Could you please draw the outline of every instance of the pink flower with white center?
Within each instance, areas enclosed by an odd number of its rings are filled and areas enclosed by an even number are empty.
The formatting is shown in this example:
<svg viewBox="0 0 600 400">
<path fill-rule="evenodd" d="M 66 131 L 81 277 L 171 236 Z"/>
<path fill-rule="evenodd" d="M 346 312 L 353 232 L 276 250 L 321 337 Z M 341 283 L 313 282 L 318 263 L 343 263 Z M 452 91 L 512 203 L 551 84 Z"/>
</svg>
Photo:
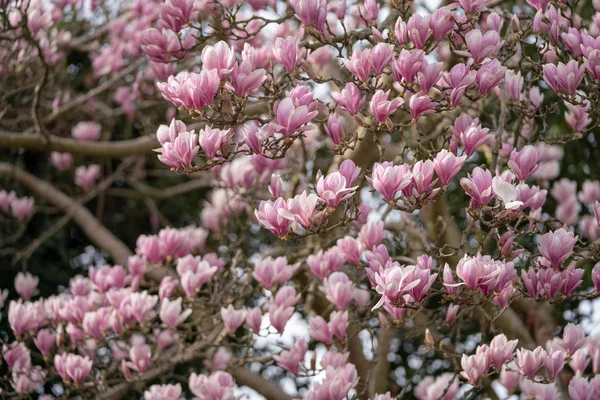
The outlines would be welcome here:
<svg viewBox="0 0 600 400">
<path fill-rule="evenodd" d="M 243 61 L 239 64 L 235 63 L 231 76 L 231 89 L 238 97 L 243 97 L 251 93 L 259 88 L 267 78 L 265 69 L 254 69 L 250 61 Z"/>
<path fill-rule="evenodd" d="M 137 342 L 131 346 L 129 352 L 129 356 L 130 362 L 122 361 L 124 368 L 129 368 L 134 370 L 141 374 L 145 372 L 149 369 L 151 362 L 151 347 L 143 342 Z"/>
<path fill-rule="evenodd" d="M 293 307 L 301 300 L 301 295 L 296 293 L 296 290 L 291 286 L 284 286 L 278 290 L 275 296 L 271 301 L 271 304 L 275 305 L 279 307 Z"/>
<path fill-rule="evenodd" d="M 468 157 L 472 156 L 478 149 L 492 138 L 492 135 L 489 134 L 489 128 L 482 128 L 480 124 L 476 125 L 474 121 L 471 125 L 464 130 L 459 133 L 458 137 L 463 146 L 464 150 Z"/>
<path fill-rule="evenodd" d="M 187 309 L 182 311 L 182 301 L 181 297 L 171 302 L 168 298 L 164 298 L 162 301 L 159 315 L 162 321 L 171 329 L 175 329 L 178 325 L 184 321 L 191 315 L 192 311 L 191 309 Z"/>
<path fill-rule="evenodd" d="M 280 353 L 273 356 L 273 357 L 280 367 L 296 375 L 299 371 L 300 365 L 304 359 L 305 354 L 308 349 L 307 342 L 301 339 L 296 341 L 290 350 L 283 351 Z"/>
<path fill-rule="evenodd" d="M 351 115 L 356 115 L 360 109 L 366 102 L 366 96 L 361 97 L 360 89 L 352 82 L 348 82 L 345 86 L 341 92 L 332 91 L 331 96 L 336 102 L 338 104 Z"/>
<path fill-rule="evenodd" d="M 87 141 L 96 141 L 100 138 L 101 132 L 101 125 L 95 121 L 83 122 L 83 121 L 76 124 L 72 129 L 71 133 L 72 137 L 78 140 Z"/>
<path fill-rule="evenodd" d="M 235 63 L 235 52 L 228 44 L 223 41 L 219 41 L 215 46 L 205 46 L 202 51 L 201 57 L 203 66 L 206 70 L 217 70 L 219 76 L 222 81 L 230 75 Z"/>
<path fill-rule="evenodd" d="M 343 118 L 336 113 L 331 113 L 329 117 L 325 126 L 325 132 L 331 139 L 335 146 L 336 145 L 340 144 L 342 140 L 346 135 L 344 128 L 344 122 Z"/>
<path fill-rule="evenodd" d="M 346 187 L 350 187 L 358 177 L 362 168 L 357 167 L 355 163 L 352 160 L 348 159 L 339 164 L 338 171 L 345 177 L 346 181 Z"/>
<path fill-rule="evenodd" d="M 382 90 L 378 90 L 373 96 L 370 102 L 370 111 L 375 118 L 378 122 L 382 123 L 401 106 L 404 102 L 403 98 L 397 97 L 388 102 L 388 97 L 391 91 L 383 92 Z"/>
<path fill-rule="evenodd" d="M 184 272 L 181 276 L 181 285 L 188 298 L 194 298 L 200 289 L 216 274 L 218 267 L 216 266 L 211 266 L 208 262 L 204 261 L 199 263 L 197 268 L 193 271 L 189 270 Z"/>
<path fill-rule="evenodd" d="M 310 111 L 307 105 L 296 106 L 292 98 L 286 97 L 277 104 L 275 112 L 276 116 L 274 120 L 270 123 L 270 127 L 284 136 L 291 136 L 297 133 L 302 132 L 308 129 L 305 125 L 312 121 L 312 120 L 318 113 L 318 111 Z"/>
<path fill-rule="evenodd" d="M 158 159 L 165 164 L 175 170 L 179 170 L 189 168 L 192 166 L 192 161 L 196 156 L 199 150 L 198 141 L 198 136 L 193 130 L 190 132 L 181 132 L 174 142 L 166 142 L 162 147 L 161 152 L 158 156 Z"/>
<path fill-rule="evenodd" d="M 279 306 L 275 303 L 271 303 L 268 310 L 269 315 L 269 319 L 272 325 L 276 330 L 279 334 L 283 334 L 286 326 L 292 316 L 294 312 L 294 307 Z"/>
<path fill-rule="evenodd" d="M 433 162 L 434 164 L 434 169 L 439 180 L 442 185 L 447 185 L 451 181 L 454 176 L 458 174 L 464 163 L 467 157 L 466 155 L 459 157 L 450 152 L 443 148 L 436 156 Z"/>
<path fill-rule="evenodd" d="M 352 187 L 348 187 L 345 177 L 339 172 L 334 172 L 324 177 L 323 175 L 318 179 L 316 187 L 318 195 L 329 207 L 335 208 L 342 202 L 353 196 L 354 193 L 358 186 Z"/>
<path fill-rule="evenodd" d="M 359 81 L 366 82 L 369 78 L 372 68 L 370 61 L 370 53 L 371 49 L 363 49 L 365 50 L 354 49 L 354 50 L 350 59 L 344 59 L 343 62 L 345 66 Z"/>
<path fill-rule="evenodd" d="M 346 259 L 344 254 L 339 247 L 335 246 L 325 251 L 321 250 L 315 255 L 309 255 L 306 260 L 306 261 L 311 271 L 321 280 L 323 280 L 333 272 L 339 271 L 344 264 Z"/>
<path fill-rule="evenodd" d="M 559 350 L 551 350 L 549 349 L 546 356 L 543 361 L 545 367 L 549 378 L 552 380 L 556 379 L 556 378 L 560 372 L 564 368 L 566 355 L 565 351 Z"/>
<path fill-rule="evenodd" d="M 348 325 L 348 311 L 340 312 L 342 311 L 333 311 L 330 316 L 330 321 L 328 325 L 330 330 L 334 336 L 343 341 L 345 339 Z"/>
<path fill-rule="evenodd" d="M 246 317 L 246 310 L 236 310 L 231 304 L 226 308 L 221 308 L 221 316 L 227 330 L 231 333 L 235 333 L 236 330 L 243 324 Z"/>
<path fill-rule="evenodd" d="M 136 242 L 136 253 L 142 256 L 147 259 L 151 263 L 158 263 L 163 262 L 167 255 L 165 251 L 164 247 L 159 239 L 156 235 L 146 236 L 148 235 L 140 235 Z"/>
<path fill-rule="evenodd" d="M 354 284 L 344 272 L 334 272 L 324 279 L 321 289 L 325 294 L 328 300 L 335 305 L 338 309 L 342 310 L 346 309 L 353 297 Z"/>
<path fill-rule="evenodd" d="M 280 37 L 276 38 L 273 50 L 273 57 L 284 66 L 288 73 L 292 73 L 295 69 L 302 59 L 302 54 L 299 45 L 298 39 L 292 36 L 289 36 L 284 39 Z"/>
<path fill-rule="evenodd" d="M 285 201 L 283 198 L 279 198 L 274 201 L 269 200 L 260 202 L 257 210 L 255 210 L 255 217 L 260 224 L 274 234 L 281 236 L 283 236 L 287 234 L 292 221 L 285 216 L 289 216 L 289 212 Z"/>
<path fill-rule="evenodd" d="M 276 284 L 283 284 L 291 279 L 299 264 L 288 265 L 287 257 L 284 256 L 276 258 L 268 257 L 256 263 L 255 266 L 253 276 L 261 285 L 267 289 L 271 288 Z"/>
<path fill-rule="evenodd" d="M 86 378 L 90 374 L 93 362 L 86 356 L 84 357 L 74 354 L 68 353 L 63 353 L 60 355 L 56 355 L 54 359 L 54 365 L 58 373 L 64 381 L 71 381 L 78 384 Z"/>
<path fill-rule="evenodd" d="M 127 275 L 123 267 L 119 265 L 111 266 L 106 265 L 100 268 L 91 267 L 88 273 L 90 280 L 93 282 L 96 289 L 101 292 L 105 292 L 112 288 L 116 288 L 119 289 L 125 287 L 127 280 Z"/>
<path fill-rule="evenodd" d="M 477 167 L 467 177 L 460 180 L 460 184 L 468 195 L 472 198 L 471 205 L 474 208 L 487 205 L 493 197 L 492 182 L 492 174 L 488 171 Z"/>
<path fill-rule="evenodd" d="M 595 388 L 590 384 L 589 379 L 584 377 L 576 376 L 569 382 L 568 391 L 570 400 L 589 400 L 595 398 Z"/>
<path fill-rule="evenodd" d="M 80 166 L 76 168 L 75 173 L 75 184 L 85 190 L 91 188 L 96 182 L 99 178 L 101 172 L 100 165 L 96 164 L 94 164 L 87 166 Z"/>
<path fill-rule="evenodd" d="M 31 355 L 30 351 L 23 342 L 14 342 L 9 345 L 4 344 L 2 348 L 3 357 L 7 365 L 11 370 L 18 371 L 29 371 L 31 368 Z"/>
<path fill-rule="evenodd" d="M 463 10 L 464 10 L 466 14 L 472 15 L 474 14 L 483 12 L 488 10 L 487 4 L 489 4 L 492 0 L 458 0 L 458 3 Z"/>
<path fill-rule="evenodd" d="M 371 177 L 366 178 L 376 191 L 382 194 L 385 200 L 389 202 L 396 202 L 396 194 L 407 187 L 412 183 L 412 174 L 408 166 L 405 164 L 399 166 L 395 165 L 391 162 L 386 161 L 382 163 L 375 163 Z"/>
<path fill-rule="evenodd" d="M 102 307 L 97 310 L 86 312 L 83 318 L 82 325 L 83 330 L 88 336 L 99 339 L 103 337 L 108 329 L 109 329 L 112 321 L 111 319 L 112 309 L 111 307 Z"/>
<path fill-rule="evenodd" d="M 158 62 L 165 63 L 175 58 L 181 58 L 185 56 L 187 51 L 193 47 L 197 40 L 195 35 L 189 34 L 181 38 L 173 30 L 164 28 L 160 30 L 153 28 L 149 28 L 142 32 L 141 39 L 141 50 L 147 54 L 153 62 Z"/>
<path fill-rule="evenodd" d="M 229 373 L 222 371 L 216 371 L 209 376 L 192 373 L 189 379 L 189 387 L 197 400 L 234 400 L 234 381 L 232 377 Z"/>
<path fill-rule="evenodd" d="M 144 392 L 144 400 L 183 400 L 182 393 L 182 389 L 180 383 L 176 384 L 171 384 L 159 385 L 157 384 L 150 386 L 149 390 Z"/>
<path fill-rule="evenodd" d="M 366 248 L 370 248 L 373 249 L 373 247 L 379 245 L 383 239 L 384 235 L 384 224 L 382 220 L 377 222 L 373 221 L 369 221 L 362 227 L 359 233 L 359 240 L 364 244 Z"/>
<path fill-rule="evenodd" d="M 62 153 L 54 151 L 50 153 L 50 159 L 53 166 L 60 172 L 67 170 L 71 168 L 73 164 L 73 156 L 69 153 Z"/>
<path fill-rule="evenodd" d="M 533 379 L 541 366 L 544 359 L 547 355 L 546 351 L 541 347 L 538 346 L 534 351 L 532 351 L 525 349 L 517 349 L 517 354 L 516 363 L 518 367 L 525 376 L 529 379 Z"/>
<path fill-rule="evenodd" d="M 28 272 L 19 272 L 16 277 L 14 283 L 15 289 L 17 292 L 23 299 L 28 300 L 34 296 L 38 293 L 38 288 L 39 278 L 34 276 Z"/>
<path fill-rule="evenodd" d="M 220 79 L 217 69 L 209 70 L 204 69 L 199 73 L 192 73 L 185 71 L 181 72 L 175 76 L 170 76 L 166 82 L 161 82 L 157 83 L 157 88 L 164 98 L 178 107 L 182 106 L 190 110 L 195 110 L 200 111 L 207 105 L 212 104 L 220 86 Z"/>
<path fill-rule="evenodd" d="M 431 100 L 429 96 L 425 94 L 415 94 L 410 97 L 409 104 L 410 113 L 412 118 L 416 120 L 419 116 L 429 114 L 435 112 L 435 108 L 437 103 Z"/>
<path fill-rule="evenodd" d="M 553 269 L 546 268 L 542 268 L 536 271 L 532 267 L 528 271 L 522 270 L 521 273 L 521 278 L 529 296 L 536 298 L 539 297 L 544 297 L 552 300 L 559 292 L 562 286 L 562 275 L 560 272 Z"/>
<path fill-rule="evenodd" d="M 179 32 L 184 26 L 197 19 L 198 15 L 198 10 L 195 6 L 195 2 L 192 0 L 168 0 L 162 4 L 159 23 L 167 27 L 175 32 Z"/>
<path fill-rule="evenodd" d="M 434 171 L 434 165 L 433 161 L 429 160 L 424 161 L 420 160 L 413 164 L 412 177 L 413 175 L 411 189 L 419 195 L 425 194 L 431 190 L 437 181 L 433 179 Z"/>
<path fill-rule="evenodd" d="M 561 266 L 565 260 L 569 258 L 573 252 L 573 248 L 579 238 L 573 234 L 574 233 L 563 228 L 558 229 L 558 230 L 544 234 L 541 239 L 540 243 L 538 247 L 540 254 L 550 262 L 553 267 L 557 268 Z"/>
<path fill-rule="evenodd" d="M 298 19 L 306 26 L 313 26 L 318 31 L 323 31 L 325 27 L 327 12 L 327 2 L 324 0 L 292 0 L 292 6 Z"/>
</svg>

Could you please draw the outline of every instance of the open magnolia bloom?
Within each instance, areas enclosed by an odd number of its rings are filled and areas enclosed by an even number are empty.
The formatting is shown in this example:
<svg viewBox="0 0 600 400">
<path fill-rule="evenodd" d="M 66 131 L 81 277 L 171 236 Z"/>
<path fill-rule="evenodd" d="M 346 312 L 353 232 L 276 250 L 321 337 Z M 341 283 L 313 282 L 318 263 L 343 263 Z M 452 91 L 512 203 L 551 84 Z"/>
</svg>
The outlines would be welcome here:
<svg viewBox="0 0 600 400">
<path fill-rule="evenodd" d="M 510 210 L 515 210 L 524 205 L 522 201 L 517 201 L 517 189 L 511 183 L 504 181 L 501 177 L 497 176 L 492 179 L 492 189 L 496 196 L 502 200 L 505 209 Z"/>
</svg>

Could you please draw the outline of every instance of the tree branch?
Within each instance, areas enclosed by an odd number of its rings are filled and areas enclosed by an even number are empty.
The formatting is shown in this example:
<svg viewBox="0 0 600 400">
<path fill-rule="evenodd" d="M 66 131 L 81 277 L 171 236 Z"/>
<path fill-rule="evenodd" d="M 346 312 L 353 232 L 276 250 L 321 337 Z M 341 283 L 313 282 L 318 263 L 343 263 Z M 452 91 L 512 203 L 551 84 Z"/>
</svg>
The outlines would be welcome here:
<svg viewBox="0 0 600 400">
<path fill-rule="evenodd" d="M 22 148 L 64 152 L 74 154 L 111 158 L 121 158 L 132 155 L 147 153 L 160 146 L 158 140 L 153 136 L 144 136 L 129 140 L 117 141 L 95 142 L 82 141 L 74 139 L 51 136 L 47 140 L 42 136 L 36 134 L 7 132 L 0 132 L 0 147 L 11 148 Z"/>
<path fill-rule="evenodd" d="M 292 398 L 276 385 L 268 381 L 261 376 L 252 372 L 246 368 L 239 367 L 229 371 L 239 385 L 247 386 L 263 396 L 268 400 L 291 400 Z"/>
<path fill-rule="evenodd" d="M 29 173 L 9 163 L 0 162 L 0 175 L 5 175 L 13 179 L 25 187 L 38 197 L 44 199 L 66 213 L 72 213 L 74 221 L 78 224 L 92 243 L 108 252 L 113 259 L 115 263 L 126 265 L 128 257 L 133 254 L 129 248 L 111 232 L 85 207 L 49 183 L 40 179 Z"/>
</svg>

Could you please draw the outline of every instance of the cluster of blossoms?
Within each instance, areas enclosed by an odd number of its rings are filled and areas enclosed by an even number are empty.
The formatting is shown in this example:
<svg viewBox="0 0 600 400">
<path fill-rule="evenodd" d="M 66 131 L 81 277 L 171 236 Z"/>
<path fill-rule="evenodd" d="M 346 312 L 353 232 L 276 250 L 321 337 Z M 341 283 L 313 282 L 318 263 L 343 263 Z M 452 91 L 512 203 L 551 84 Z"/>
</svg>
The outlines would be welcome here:
<svg viewBox="0 0 600 400">
<path fill-rule="evenodd" d="M 142 391 L 145 400 L 183 400 L 187 391 L 200 400 L 233 400 L 244 385 L 269 398 L 319 400 L 417 398 L 421 400 L 498 397 L 497 386 L 528 399 L 600 398 L 600 338 L 585 332 L 584 308 L 600 294 L 600 184 L 591 163 L 582 168 L 588 178 L 578 187 L 575 168 L 560 169 L 574 158 L 559 145 L 585 137 L 585 156 L 593 158 L 598 142 L 594 131 L 600 115 L 600 14 L 600 1 L 574 3 L 533 0 L 517 5 L 481 0 L 457 0 L 427 12 L 411 2 L 299 0 L 134 0 L 115 5 L 97 0 L 10 1 L 0 10 L 2 37 L 15 42 L 7 47 L 0 42 L 0 77 L 9 82 L 23 69 L 22 87 L 1 101 L 28 107 L 27 119 L 8 109 L 1 112 L 0 129 L 10 122 L 25 138 L 0 139 L 32 148 L 42 143 L 56 172 L 74 172 L 74 184 L 87 192 L 70 218 L 101 224 L 103 196 L 95 216 L 81 211 L 94 191 L 113 196 L 97 183 L 103 171 L 114 171 L 112 162 L 80 163 L 79 154 L 114 158 L 111 151 L 129 155 L 130 175 L 114 172 L 115 193 L 138 193 L 161 225 L 171 225 L 147 192 L 170 198 L 160 190 L 136 190 L 137 179 L 163 176 L 151 166 L 160 162 L 186 179 L 174 196 L 202 180 L 200 227 L 166 228 L 138 236 L 133 253 L 106 229 L 106 249 L 116 265 L 89 265 L 55 296 L 39 297 L 40 279 L 28 272 L 16 274 L 13 291 L 0 291 L 0 306 L 7 302 L 7 331 L 2 333 L 2 356 L 8 372 L 0 388 L 13 396 L 115 398 Z M 88 54 L 96 87 L 75 98 L 57 86 L 68 80 L 51 72 L 77 51 Z M 33 216 L 33 199 L 2 190 L 0 210 L 24 224 L 49 209 L 39 207 Z M 68 130 L 68 111 L 85 107 L 96 121 L 77 122 Z M 150 144 L 158 156 L 144 161 L 132 144 Z M 88 35 L 69 41 L 80 20 L 92 26 Z M 76 77 L 82 67 L 68 61 L 68 73 Z M 94 114 L 124 118 L 114 125 Z M 69 196 L 56 189 L 63 212 Z M 116 131 L 126 144 L 110 143 Z M 31 189 L 36 176 L 20 178 Z M 151 116 L 158 104 L 169 110 Z M 150 124 L 153 135 L 139 134 Z M 0 162 L 0 174 L 10 171 Z"/>
</svg>

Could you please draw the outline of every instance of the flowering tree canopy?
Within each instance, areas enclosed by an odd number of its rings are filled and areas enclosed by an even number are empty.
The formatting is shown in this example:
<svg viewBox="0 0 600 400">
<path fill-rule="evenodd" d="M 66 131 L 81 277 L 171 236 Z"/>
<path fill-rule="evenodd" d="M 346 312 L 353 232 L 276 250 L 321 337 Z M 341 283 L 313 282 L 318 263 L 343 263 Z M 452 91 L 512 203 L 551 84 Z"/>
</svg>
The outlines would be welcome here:
<svg viewBox="0 0 600 400">
<path fill-rule="evenodd" d="M 220 400 L 265 398 L 269 400 L 415 399 L 600 399 L 600 333 L 596 298 L 600 291 L 600 130 L 600 0 L 458 0 L 451 2 L 388 0 L 0 0 L 0 252 L 3 274 L 0 292 L 1 398 Z"/>
</svg>

